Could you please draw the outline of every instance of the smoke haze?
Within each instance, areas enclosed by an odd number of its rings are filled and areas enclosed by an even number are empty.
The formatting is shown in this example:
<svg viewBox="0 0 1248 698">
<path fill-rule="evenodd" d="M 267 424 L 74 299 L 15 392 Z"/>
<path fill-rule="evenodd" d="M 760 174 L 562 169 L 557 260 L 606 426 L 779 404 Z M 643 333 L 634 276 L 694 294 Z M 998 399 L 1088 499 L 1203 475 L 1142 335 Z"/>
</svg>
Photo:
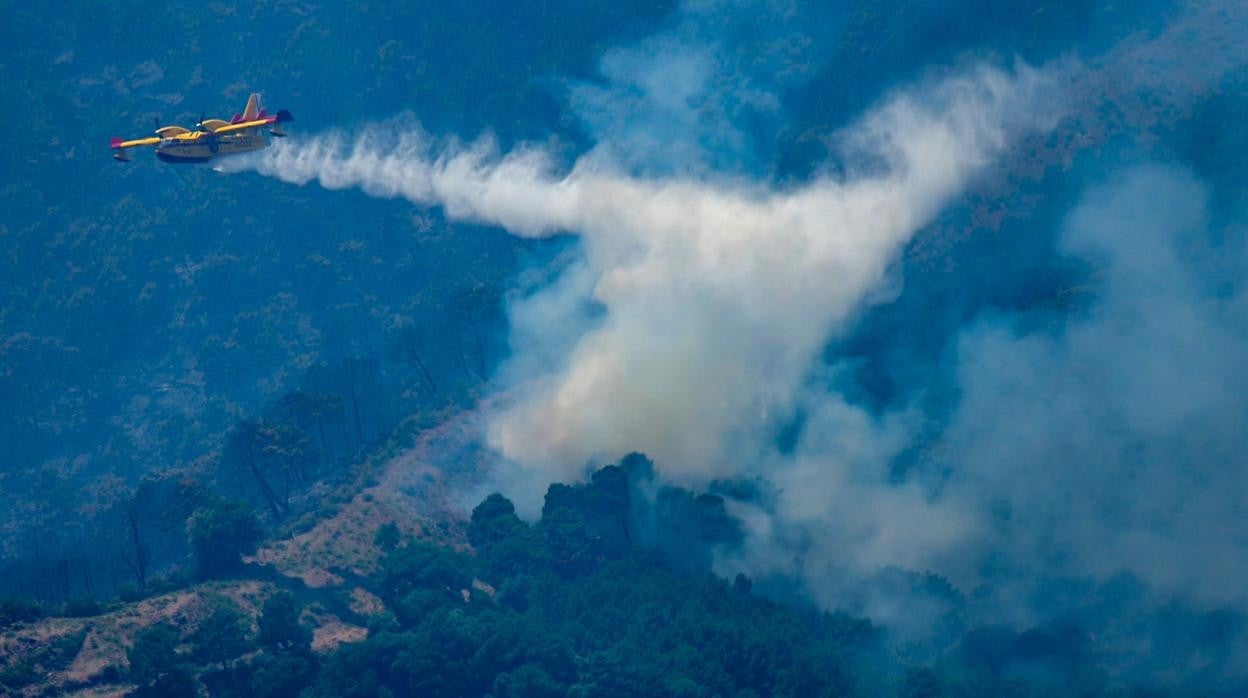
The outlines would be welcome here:
<svg viewBox="0 0 1248 698">
<path fill-rule="evenodd" d="M 762 82 L 760 69 L 730 61 L 699 7 L 689 6 L 673 31 L 607 54 L 603 84 L 573 83 L 568 98 L 597 144 L 566 166 L 555 147 L 528 144 L 503 153 L 488 136 L 468 144 L 431 137 L 412 118 L 300 139 L 231 165 L 300 185 L 312 183 L 439 207 L 452 219 L 495 225 L 521 236 L 577 235 L 576 258 L 552 284 L 515 299 L 509 311 L 513 354 L 496 379 L 507 392 L 488 419 L 488 441 L 507 462 L 498 479 L 532 513 L 543 485 L 582 478 L 588 465 L 644 451 L 666 481 L 700 488 L 716 481 L 757 479 L 769 484 L 770 496 L 729 502 L 749 534 L 744 548 L 719 559 L 719 571 L 792 576 L 823 607 L 854 607 L 886 623 L 904 624 L 917 607 L 872 585 L 882 570 L 932 571 L 996 604 L 1008 622 L 1037 622 L 1044 578 L 1110 579 L 1126 570 L 1159 597 L 1244 608 L 1241 580 L 1248 572 L 1244 425 L 1248 416 L 1248 333 L 1243 226 L 1210 211 L 1211 185 L 1183 166 L 1152 163 L 1158 152 L 1128 141 L 1158 113 L 1179 124 L 1200 95 L 1243 69 L 1245 11 L 1224 3 L 1187 7 L 1154 37 L 1135 35 L 1098 57 L 1003 69 L 999 60 L 947 68 L 895 90 L 822 142 L 831 150 L 807 179 L 785 185 L 751 171 L 745 113 L 782 124 L 785 76 Z M 853 366 L 823 358 L 873 308 L 906 293 L 902 252 L 949 203 L 971 188 L 1004 210 L 1015 200 L 983 179 L 1012 183 L 1015 170 L 1067 169 L 1081 156 L 1077 200 L 1044 235 L 1064 269 L 1081 269 L 1060 288 L 1074 303 L 967 312 L 916 375 L 951 375 L 949 406 L 930 410 L 920 389 L 870 406 L 839 387 L 854 380 Z"/>
</svg>

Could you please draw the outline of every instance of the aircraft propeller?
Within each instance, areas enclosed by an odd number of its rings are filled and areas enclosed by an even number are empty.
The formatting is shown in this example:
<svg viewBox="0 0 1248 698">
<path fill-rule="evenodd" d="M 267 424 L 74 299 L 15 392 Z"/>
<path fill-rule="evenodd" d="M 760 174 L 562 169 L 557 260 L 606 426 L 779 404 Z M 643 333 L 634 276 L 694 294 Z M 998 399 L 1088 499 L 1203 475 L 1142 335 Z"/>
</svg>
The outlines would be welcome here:
<svg viewBox="0 0 1248 698">
<path fill-rule="evenodd" d="M 217 153 L 219 149 L 219 143 L 218 136 L 214 133 L 208 130 L 203 124 L 206 117 L 206 113 L 201 111 L 201 115 L 196 127 L 198 131 L 205 133 L 204 141 L 212 153 Z"/>
</svg>

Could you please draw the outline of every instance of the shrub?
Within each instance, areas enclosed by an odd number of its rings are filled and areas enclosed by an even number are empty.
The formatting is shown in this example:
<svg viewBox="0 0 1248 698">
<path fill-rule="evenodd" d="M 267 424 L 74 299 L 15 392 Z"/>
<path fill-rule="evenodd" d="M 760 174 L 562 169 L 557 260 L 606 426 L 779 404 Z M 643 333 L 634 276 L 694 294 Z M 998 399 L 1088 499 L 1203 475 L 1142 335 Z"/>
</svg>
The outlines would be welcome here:
<svg viewBox="0 0 1248 698">
<path fill-rule="evenodd" d="M 87 597 L 81 597 L 68 600 L 64 604 L 62 610 L 61 615 L 67 617 L 89 617 L 98 615 L 104 611 L 100 603 L 95 599 Z"/>
<path fill-rule="evenodd" d="M 0 631 L 17 623 L 34 621 L 44 617 L 44 612 L 39 603 L 33 599 L 22 597 L 0 599 Z"/>
<path fill-rule="evenodd" d="M 196 510 L 187 521 L 188 536 L 196 559 L 197 572 L 201 578 L 208 578 L 233 572 L 242 567 L 241 556 L 254 552 L 263 532 L 259 520 L 250 506 L 242 501 L 228 500 L 214 503 Z"/>
</svg>

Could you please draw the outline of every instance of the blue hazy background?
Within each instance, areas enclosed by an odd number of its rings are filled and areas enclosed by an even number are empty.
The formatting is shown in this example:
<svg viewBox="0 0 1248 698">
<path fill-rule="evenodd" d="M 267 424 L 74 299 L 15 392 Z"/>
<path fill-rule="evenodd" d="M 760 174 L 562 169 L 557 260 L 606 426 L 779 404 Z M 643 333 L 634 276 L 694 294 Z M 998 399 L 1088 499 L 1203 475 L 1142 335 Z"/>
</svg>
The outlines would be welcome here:
<svg viewBox="0 0 1248 698">
<path fill-rule="evenodd" d="M 876 417 L 906 413 L 906 443 L 888 458 L 890 481 L 992 511 L 992 534 L 973 551 L 979 585 L 957 589 L 919 569 L 888 569 L 861 579 L 830 579 L 801 543 L 784 551 L 810 567 L 757 574 L 756 590 L 791 603 L 838 607 L 875 617 L 904 641 L 946 648 L 965 627 L 1054 627 L 1092 645 L 1087 654 L 1124 674 L 1158 678 L 1168 685 L 1234 695 L 1248 673 L 1245 523 L 1248 500 L 1248 312 L 1245 208 L 1248 191 L 1248 22 L 1235 2 L 882 1 L 830 3 L 277 3 L 0 3 L 0 73 L 6 122 L 0 145 L 0 591 L 11 594 L 112 595 L 127 574 L 111 537 L 93 518 L 111 516 L 114 494 L 156 471 L 209 469 L 238 421 L 269 414 L 290 390 L 361 393 L 358 406 L 332 417 L 320 447 L 345 457 L 382 443 L 396 426 L 427 426 L 498 391 L 497 373 L 516 350 L 509 332 L 509 303 L 556 278 L 578 256 L 576 234 L 529 240 L 486 225 L 448 221 L 441 209 L 201 167 L 171 168 L 140 152 L 125 166 L 110 160 L 107 139 L 239 112 L 249 92 L 262 91 L 267 109 L 290 108 L 298 135 L 413 117 L 433 139 L 496 138 L 501 151 L 536 142 L 569 165 L 596 145 L 636 177 L 746 180 L 785 189 L 833 169 L 836 132 L 893 92 L 960 65 L 1073 62 L 1095 76 L 1063 96 L 1066 120 L 995 161 L 904 247 L 883 288 L 826 346 L 809 383 Z M 780 453 L 791 452 L 814 422 L 801 406 L 775 420 L 772 436 Z M 765 507 L 768 484 L 744 466 L 739 480 L 708 487 Z M 736 558 L 747 571 L 757 550 Z"/>
</svg>

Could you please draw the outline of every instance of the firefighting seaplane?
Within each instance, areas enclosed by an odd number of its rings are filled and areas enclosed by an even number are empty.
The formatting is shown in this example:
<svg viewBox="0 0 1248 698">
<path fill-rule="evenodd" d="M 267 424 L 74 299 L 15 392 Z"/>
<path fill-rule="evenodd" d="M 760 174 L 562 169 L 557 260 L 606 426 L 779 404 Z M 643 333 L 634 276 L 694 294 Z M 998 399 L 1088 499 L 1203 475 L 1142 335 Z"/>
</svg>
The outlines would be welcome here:
<svg viewBox="0 0 1248 698">
<path fill-rule="evenodd" d="M 230 121 L 215 118 L 201 119 L 194 130 L 175 125 L 157 126 L 155 136 L 131 140 L 113 138 L 110 143 L 115 159 L 122 162 L 130 162 L 129 150 L 136 147 L 154 146 L 157 157 L 163 161 L 173 163 L 203 163 L 220 156 L 249 152 L 265 148 L 268 144 L 261 131 L 266 129 L 274 136 L 283 137 L 287 134 L 281 130 L 280 125 L 294 120 L 289 111 L 280 109 L 275 115 L 268 114 L 261 106 L 259 93 L 252 93 L 243 112 L 234 116 Z"/>
</svg>

